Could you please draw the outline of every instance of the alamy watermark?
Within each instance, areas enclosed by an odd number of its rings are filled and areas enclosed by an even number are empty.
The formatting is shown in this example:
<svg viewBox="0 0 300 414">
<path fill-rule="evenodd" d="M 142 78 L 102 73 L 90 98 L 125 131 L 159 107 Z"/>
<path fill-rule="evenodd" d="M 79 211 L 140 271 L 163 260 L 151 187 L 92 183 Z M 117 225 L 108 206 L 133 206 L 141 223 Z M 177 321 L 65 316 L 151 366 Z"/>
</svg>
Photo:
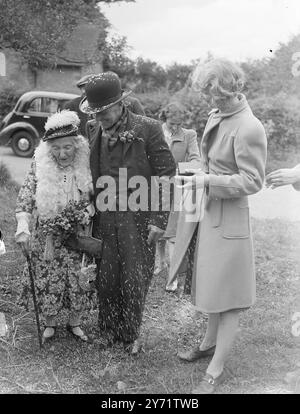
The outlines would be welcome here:
<svg viewBox="0 0 300 414">
<path fill-rule="evenodd" d="M 144 176 L 136 175 L 129 178 L 127 168 L 120 168 L 117 178 L 107 175 L 99 177 L 95 186 L 101 190 L 96 198 L 96 207 L 99 212 L 112 211 L 130 211 L 134 212 L 141 211 L 155 212 L 162 211 L 166 212 L 175 211 L 177 212 L 184 211 L 188 222 L 195 222 L 199 220 L 200 209 L 202 205 L 203 191 L 202 185 L 203 177 L 197 175 L 193 176 L 193 187 L 189 185 L 186 188 L 185 185 L 190 184 L 190 177 L 180 176 L 180 178 L 151 176 L 150 183 Z"/>
</svg>

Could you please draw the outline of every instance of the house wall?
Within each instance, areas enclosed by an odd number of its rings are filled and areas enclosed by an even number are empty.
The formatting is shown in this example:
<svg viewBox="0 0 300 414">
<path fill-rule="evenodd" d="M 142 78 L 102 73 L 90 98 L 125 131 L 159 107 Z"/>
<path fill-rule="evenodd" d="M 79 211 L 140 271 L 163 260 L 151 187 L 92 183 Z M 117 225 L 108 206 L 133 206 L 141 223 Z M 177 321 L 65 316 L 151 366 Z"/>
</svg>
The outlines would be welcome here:
<svg viewBox="0 0 300 414">
<path fill-rule="evenodd" d="M 57 67 L 56 69 L 50 70 L 38 70 L 36 74 L 36 82 L 35 89 L 40 90 L 56 91 L 65 92 L 78 93 L 75 83 L 77 78 L 79 78 L 81 73 L 81 67 Z"/>
<path fill-rule="evenodd" d="M 83 75 L 91 73 L 98 73 L 102 71 L 102 65 L 98 64 L 97 65 L 87 66 L 79 67 L 81 66 L 67 66 L 59 65 L 56 69 L 50 70 L 38 70 L 36 77 L 36 84 L 35 89 L 57 91 L 73 93 L 79 93 L 76 83 Z"/>
<path fill-rule="evenodd" d="M 42 90 L 57 91 L 75 93 L 79 93 L 76 83 L 84 74 L 97 73 L 101 72 L 103 68 L 101 64 L 97 64 L 89 66 L 81 66 L 59 65 L 54 69 L 48 70 L 39 70 L 35 72 L 29 69 L 27 64 L 23 62 L 19 55 L 15 52 L 10 50 L 5 50 L 6 64 L 6 76 L 0 76 L 0 92 L 8 87 L 10 87 L 17 91 L 25 92 L 31 90 Z"/>
<path fill-rule="evenodd" d="M 34 79 L 29 69 L 27 63 L 22 60 L 19 54 L 11 50 L 7 49 L 3 51 L 5 55 L 6 59 L 6 76 L 0 76 L 0 91 L 7 88 L 11 88 L 17 90 L 17 91 L 30 90 L 34 87 Z"/>
</svg>

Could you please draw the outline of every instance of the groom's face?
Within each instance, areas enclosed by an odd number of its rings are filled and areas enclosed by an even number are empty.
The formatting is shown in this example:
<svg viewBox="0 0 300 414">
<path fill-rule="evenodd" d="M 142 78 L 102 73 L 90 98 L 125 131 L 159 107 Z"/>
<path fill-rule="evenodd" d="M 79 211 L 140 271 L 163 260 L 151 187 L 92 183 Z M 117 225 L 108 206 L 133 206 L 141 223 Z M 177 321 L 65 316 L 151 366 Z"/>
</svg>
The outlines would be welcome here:
<svg viewBox="0 0 300 414">
<path fill-rule="evenodd" d="M 122 110 L 122 104 L 123 103 L 119 102 L 118 103 L 109 108 L 104 111 L 97 113 L 96 114 L 96 120 L 101 123 L 104 129 L 107 129 L 114 125 L 118 120 L 121 116 Z"/>
</svg>

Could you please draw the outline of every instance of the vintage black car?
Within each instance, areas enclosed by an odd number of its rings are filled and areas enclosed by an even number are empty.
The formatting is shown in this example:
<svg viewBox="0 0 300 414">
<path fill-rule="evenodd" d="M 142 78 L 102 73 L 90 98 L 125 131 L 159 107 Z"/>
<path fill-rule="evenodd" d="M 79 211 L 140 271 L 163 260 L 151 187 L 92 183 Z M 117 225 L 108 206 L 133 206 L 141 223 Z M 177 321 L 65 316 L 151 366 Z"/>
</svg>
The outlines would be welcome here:
<svg viewBox="0 0 300 414">
<path fill-rule="evenodd" d="M 48 116 L 63 108 L 66 102 L 79 96 L 77 95 L 68 93 L 41 91 L 32 91 L 23 94 L 19 99 L 13 110 L 9 114 L 5 116 L 0 125 L 0 145 L 5 146 L 10 146 L 16 155 L 23 157 L 32 157 L 35 148 L 39 142 L 40 138 L 44 133 L 44 126 Z"/>
</svg>

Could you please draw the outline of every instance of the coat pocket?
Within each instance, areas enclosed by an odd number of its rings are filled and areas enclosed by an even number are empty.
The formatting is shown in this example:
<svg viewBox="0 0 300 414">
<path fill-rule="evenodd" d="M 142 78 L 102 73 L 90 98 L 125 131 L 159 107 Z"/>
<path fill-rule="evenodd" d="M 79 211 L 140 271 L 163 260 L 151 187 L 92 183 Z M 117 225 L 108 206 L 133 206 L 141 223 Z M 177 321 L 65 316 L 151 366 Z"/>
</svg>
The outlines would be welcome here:
<svg viewBox="0 0 300 414">
<path fill-rule="evenodd" d="M 218 227 L 221 225 L 222 215 L 222 199 L 216 199 L 218 200 L 212 199 L 210 199 L 208 203 L 207 209 L 209 214 L 211 226 L 214 227 Z"/>
<path fill-rule="evenodd" d="M 225 199 L 227 200 L 223 200 L 223 210 L 222 223 L 223 237 L 230 239 L 240 239 L 249 238 L 250 234 L 250 219 L 248 203 L 248 199 L 233 199 L 229 200 Z"/>
</svg>

